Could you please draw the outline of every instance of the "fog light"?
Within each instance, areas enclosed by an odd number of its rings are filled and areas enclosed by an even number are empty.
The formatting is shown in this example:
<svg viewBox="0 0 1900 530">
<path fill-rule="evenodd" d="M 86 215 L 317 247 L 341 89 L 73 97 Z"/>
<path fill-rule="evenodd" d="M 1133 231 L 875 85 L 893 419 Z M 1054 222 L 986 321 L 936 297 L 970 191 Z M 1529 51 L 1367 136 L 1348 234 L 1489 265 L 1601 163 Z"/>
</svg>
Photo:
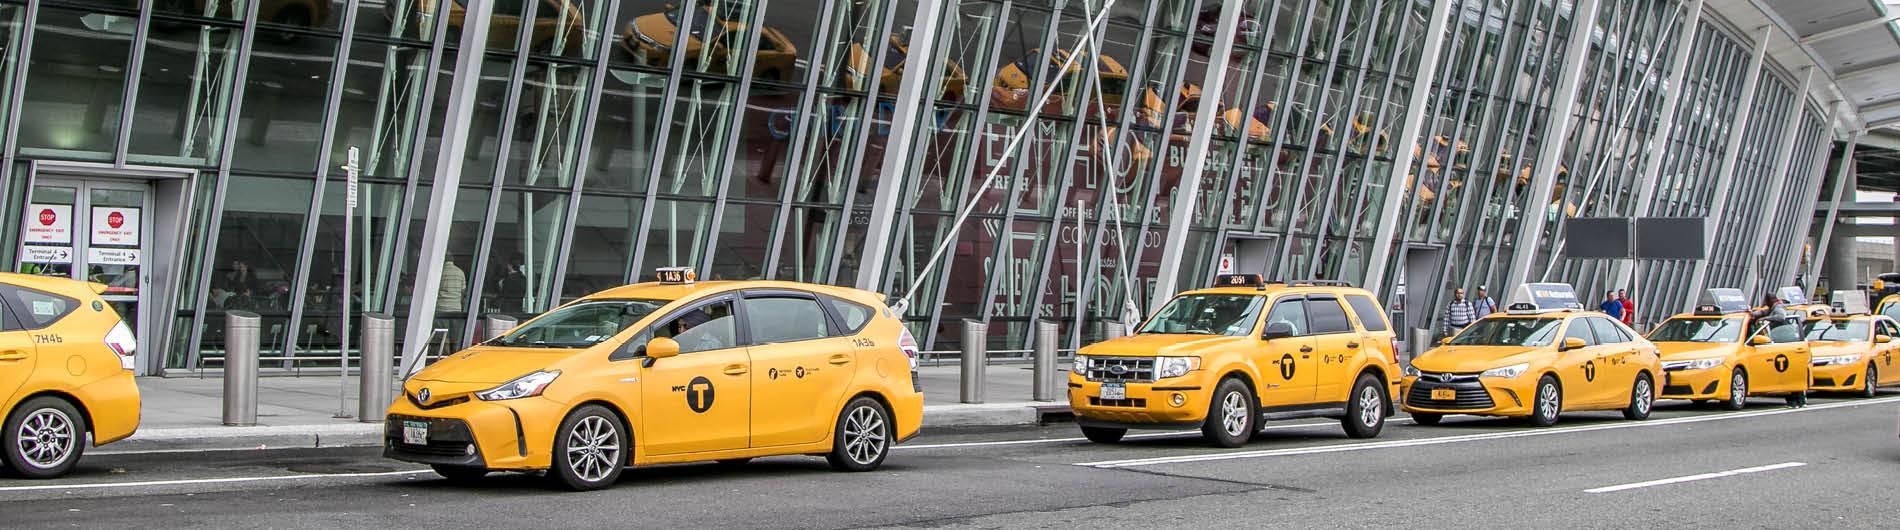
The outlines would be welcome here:
<svg viewBox="0 0 1900 530">
<path fill-rule="evenodd" d="M 1173 406 L 1178 407 L 1183 406 L 1186 401 L 1186 396 L 1182 393 L 1176 392 L 1171 395 L 1170 401 Z"/>
<path fill-rule="evenodd" d="M 472 456 L 476 454 L 476 447 L 472 444 L 468 444 L 465 449 L 465 455 Z"/>
</svg>

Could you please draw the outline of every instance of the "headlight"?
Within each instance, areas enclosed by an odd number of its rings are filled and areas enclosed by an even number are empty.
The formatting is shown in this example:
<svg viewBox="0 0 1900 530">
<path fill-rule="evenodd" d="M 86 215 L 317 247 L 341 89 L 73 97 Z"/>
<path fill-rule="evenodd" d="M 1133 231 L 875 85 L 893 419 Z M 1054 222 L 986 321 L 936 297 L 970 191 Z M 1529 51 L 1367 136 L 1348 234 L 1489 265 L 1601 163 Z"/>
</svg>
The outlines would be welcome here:
<svg viewBox="0 0 1900 530">
<path fill-rule="evenodd" d="M 493 401 L 515 399 L 541 395 L 545 388 L 550 384 L 560 375 L 560 371 L 538 371 L 520 377 L 514 380 L 489 390 L 478 392 L 476 396 L 485 401 Z"/>
<path fill-rule="evenodd" d="M 1835 356 L 1817 357 L 1812 358 L 1812 365 L 1816 366 L 1839 365 L 1851 364 L 1859 360 L 1862 355 L 1856 354 Z"/>
<path fill-rule="evenodd" d="M 1074 356 L 1073 360 L 1072 373 L 1086 376 L 1088 367 L 1088 356 L 1079 354 Z"/>
<path fill-rule="evenodd" d="M 1673 361 L 1663 363 L 1664 370 L 1703 370 L 1717 367 L 1723 364 L 1724 358 L 1718 357 L 1713 358 L 1709 358 L 1689 360 Z"/>
<path fill-rule="evenodd" d="M 1407 365 L 1402 368 L 1402 376 L 1405 377 L 1414 377 L 1412 378 L 1422 377 L 1422 373 L 1413 366 Z"/>
<path fill-rule="evenodd" d="M 1515 378 L 1521 375 L 1528 370 L 1528 363 L 1513 365 L 1491 369 L 1480 373 L 1480 377 L 1485 378 Z"/>
<path fill-rule="evenodd" d="M 1160 379 L 1184 376 L 1191 371 L 1198 370 L 1200 366 L 1200 357 L 1156 357 L 1156 379 Z"/>
</svg>

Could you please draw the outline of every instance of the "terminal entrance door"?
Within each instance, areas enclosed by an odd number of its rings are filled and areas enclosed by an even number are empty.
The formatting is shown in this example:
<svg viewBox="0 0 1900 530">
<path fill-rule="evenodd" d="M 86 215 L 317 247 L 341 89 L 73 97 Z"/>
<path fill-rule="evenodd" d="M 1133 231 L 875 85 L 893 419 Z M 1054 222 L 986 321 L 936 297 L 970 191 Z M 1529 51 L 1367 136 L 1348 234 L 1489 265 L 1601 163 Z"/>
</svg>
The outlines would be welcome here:
<svg viewBox="0 0 1900 530">
<path fill-rule="evenodd" d="M 144 337 L 142 310 L 147 309 L 146 300 L 153 216 L 151 185 L 141 181 L 97 180 L 44 176 L 36 179 L 24 209 L 16 270 L 23 273 L 67 277 L 106 285 L 102 296 L 140 337 Z"/>
</svg>

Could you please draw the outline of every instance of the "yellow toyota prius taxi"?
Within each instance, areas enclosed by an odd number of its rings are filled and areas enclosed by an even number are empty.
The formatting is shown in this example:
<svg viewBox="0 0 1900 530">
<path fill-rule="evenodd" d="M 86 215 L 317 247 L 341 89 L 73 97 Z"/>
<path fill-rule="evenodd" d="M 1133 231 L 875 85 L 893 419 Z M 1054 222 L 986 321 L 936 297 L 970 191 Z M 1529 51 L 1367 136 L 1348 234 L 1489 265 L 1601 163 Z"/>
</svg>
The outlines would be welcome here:
<svg viewBox="0 0 1900 530">
<path fill-rule="evenodd" d="M 1799 313 L 1780 321 L 1752 318 L 1743 293 L 1737 289 L 1708 289 L 1694 313 L 1673 316 L 1654 329 L 1648 338 L 1662 350 L 1663 384 L 1660 398 L 1718 402 L 1728 410 L 1742 410 L 1751 396 L 1782 396 L 1792 405 L 1800 402 L 1809 385 L 1809 344 L 1803 339 Z"/>
<path fill-rule="evenodd" d="M 1403 407 L 1420 425 L 1434 425 L 1448 414 L 1524 417 L 1535 426 L 1553 426 L 1561 412 L 1621 409 L 1627 419 L 1640 420 L 1649 417 L 1655 394 L 1654 382 L 1660 368 L 1658 348 L 1618 321 L 1601 313 L 1583 310 L 1572 288 L 1566 284 L 1536 283 L 1520 285 L 1505 312 L 1488 315 L 1414 360 L 1404 371 L 1405 397 Z"/>
<path fill-rule="evenodd" d="M 1393 330 L 1371 293 L 1339 282 L 1314 281 L 1267 285 L 1258 275 L 1222 275 L 1215 288 L 1192 291 L 1176 296 L 1132 335 L 1084 347 L 1077 356 L 1069 381 L 1070 405 L 1086 438 L 1099 443 L 1119 442 L 1129 428 L 1200 427 L 1209 443 L 1234 448 L 1248 442 L 1263 421 L 1311 417 L 1339 418 L 1350 438 L 1376 437 L 1392 412 L 1390 393 L 1398 387 Z"/>
<path fill-rule="evenodd" d="M 111 306 L 98 297 L 106 286 L 63 278 L 0 273 L 0 403 L 5 419 L 0 458 L 15 475 L 28 478 L 54 478 L 72 471 L 88 444 L 101 445 L 131 436 L 140 423 L 140 397 L 133 376 L 136 342 L 132 331 Z"/>
<path fill-rule="evenodd" d="M 696 282 L 690 269 L 660 269 L 658 281 L 610 289 L 564 305 L 524 323 L 500 337 L 442 359 L 405 382 L 386 419 L 384 453 L 389 458 L 432 465 L 436 472 L 455 481 L 477 478 L 492 470 L 543 471 L 556 486 L 577 490 L 599 489 L 614 484 L 624 466 L 703 461 L 742 463 L 757 456 L 824 455 L 835 470 L 866 471 L 879 467 L 893 446 L 920 431 L 923 398 L 915 378 L 916 343 L 894 314 L 872 293 L 846 288 L 776 281 Z"/>
<path fill-rule="evenodd" d="M 1893 369 L 1894 358 L 1900 355 L 1900 343 L 1893 338 L 1900 335 L 1900 325 L 1892 318 L 1882 315 L 1854 314 L 1812 320 L 1807 323 L 1806 339 L 1812 344 L 1813 390 L 1854 392 L 1864 397 L 1875 397 L 1878 387 L 1900 384 L 1900 369 Z"/>
</svg>

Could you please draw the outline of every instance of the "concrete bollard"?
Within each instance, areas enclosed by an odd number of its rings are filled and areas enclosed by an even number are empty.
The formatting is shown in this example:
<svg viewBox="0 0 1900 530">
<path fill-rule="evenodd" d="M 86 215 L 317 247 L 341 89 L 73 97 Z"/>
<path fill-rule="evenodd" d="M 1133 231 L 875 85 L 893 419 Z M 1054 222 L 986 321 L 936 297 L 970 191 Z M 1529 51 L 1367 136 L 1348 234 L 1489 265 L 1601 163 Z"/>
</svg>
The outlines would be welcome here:
<svg viewBox="0 0 1900 530">
<path fill-rule="evenodd" d="M 394 318 L 380 313 L 364 313 L 361 318 L 361 359 L 358 420 L 365 423 L 382 423 L 392 399 L 392 387 Z"/>
<path fill-rule="evenodd" d="M 967 319 L 963 320 L 962 348 L 960 362 L 960 403 L 979 404 L 983 402 L 987 349 L 987 325 L 979 320 Z"/>
<path fill-rule="evenodd" d="M 1104 334 L 1104 340 L 1119 338 L 1127 335 L 1126 328 L 1126 324 L 1119 321 L 1109 320 L 1103 322 Z"/>
<path fill-rule="evenodd" d="M 1058 323 L 1047 320 L 1038 320 L 1036 326 L 1036 339 L 1034 345 L 1034 378 L 1032 392 L 1034 401 L 1057 401 L 1059 394 L 1058 389 L 1061 384 L 1059 380 L 1060 372 L 1057 368 Z"/>
<path fill-rule="evenodd" d="M 519 321 L 516 317 L 503 314 L 489 314 L 483 318 L 483 341 L 492 340 L 500 336 L 511 330 L 518 325 Z"/>
<path fill-rule="evenodd" d="M 260 316 L 254 313 L 245 311 L 228 311 L 226 315 L 224 344 L 225 350 L 224 364 L 222 417 L 224 426 L 254 426 L 256 422 L 258 404 L 257 392 Z"/>
</svg>

